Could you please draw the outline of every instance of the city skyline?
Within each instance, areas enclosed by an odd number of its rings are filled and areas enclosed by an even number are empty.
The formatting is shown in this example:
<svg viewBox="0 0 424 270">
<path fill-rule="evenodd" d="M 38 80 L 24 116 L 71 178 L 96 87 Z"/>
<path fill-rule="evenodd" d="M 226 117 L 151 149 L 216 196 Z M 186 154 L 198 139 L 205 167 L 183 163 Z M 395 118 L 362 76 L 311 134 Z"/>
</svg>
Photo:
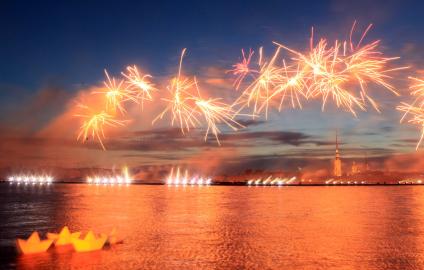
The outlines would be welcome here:
<svg viewBox="0 0 424 270">
<path fill-rule="evenodd" d="M 0 167 L 50 166 L 67 167 L 110 167 L 126 165 L 135 166 L 158 167 L 186 164 L 209 171 L 242 171 L 249 168 L 294 170 L 298 167 L 313 170 L 329 166 L 333 157 L 333 139 L 335 130 L 340 130 L 344 158 L 352 160 L 361 159 L 366 150 L 372 168 L 413 171 L 422 167 L 422 148 L 414 149 L 420 134 L 416 126 L 398 123 L 403 115 L 394 108 L 402 101 L 410 101 L 407 76 L 422 76 L 424 69 L 423 41 L 418 28 L 411 23 L 421 18 L 414 6 L 420 3 L 401 4 L 390 1 L 386 4 L 366 6 L 370 13 L 362 13 L 366 2 L 329 1 L 318 5 L 289 5 L 291 9 L 310 16 L 292 18 L 287 9 L 276 9 L 285 16 L 268 18 L 262 14 L 278 12 L 268 3 L 260 6 L 252 3 L 243 6 L 234 2 L 238 12 L 228 12 L 231 8 L 219 2 L 207 5 L 188 3 L 177 7 L 173 4 L 136 6 L 123 17 L 118 25 L 109 24 L 103 14 L 112 13 L 112 7 L 87 5 L 83 10 L 76 4 L 46 3 L 34 6 L 36 10 L 17 23 L 7 19 L 18 11 L 22 2 L 6 3 L 4 11 L 5 39 L 0 48 L 0 54 L 7 64 L 1 65 L 1 151 L 6 154 L 0 160 Z M 316 37 L 345 38 L 356 19 L 360 30 L 364 30 L 370 22 L 374 25 L 367 35 L 366 40 L 381 39 L 386 55 L 401 57 L 398 64 L 410 68 L 397 74 L 393 82 L 401 97 L 385 92 L 379 87 L 371 85 L 369 90 L 381 105 L 381 113 L 371 109 L 360 113 L 355 117 L 332 104 L 328 104 L 323 112 L 319 101 L 308 102 L 302 110 L 286 108 L 281 112 L 272 109 L 266 119 L 263 115 L 256 119 L 242 117 L 239 121 L 247 127 L 236 132 L 224 128 L 219 147 L 211 137 L 204 143 L 202 129 L 194 129 L 186 136 L 166 121 L 152 125 L 151 121 L 159 112 L 160 96 L 155 96 L 155 103 L 146 102 L 142 113 L 134 106 L 128 113 L 133 120 L 128 127 L 108 133 L 105 142 L 107 152 L 90 140 L 83 144 L 76 142 L 80 121 L 73 116 L 72 106 L 91 90 L 101 87 L 105 68 L 115 77 L 128 66 L 135 64 L 153 76 L 160 92 L 166 91 L 166 82 L 177 70 L 181 49 L 187 48 L 184 63 L 184 72 L 197 77 L 202 89 L 211 95 L 223 97 L 228 102 L 234 101 L 240 93 L 233 86 L 234 79 L 228 72 L 240 58 L 241 49 L 248 50 L 264 46 L 265 54 L 270 55 L 275 48 L 272 42 L 277 41 L 304 51 L 313 26 Z M 185 5 L 219 20 L 214 23 L 203 21 L 194 12 L 184 15 Z M 157 12 L 169 14 L 161 23 L 154 23 L 149 20 Z M 55 13 L 43 16 L 46 6 L 56 6 Z M 253 25 L 248 15 L 255 9 Z M 84 23 L 92 23 L 83 31 Z M 135 16 L 136 11 L 142 12 L 143 16 Z M 191 25 L 195 20 L 200 25 Z"/>
</svg>

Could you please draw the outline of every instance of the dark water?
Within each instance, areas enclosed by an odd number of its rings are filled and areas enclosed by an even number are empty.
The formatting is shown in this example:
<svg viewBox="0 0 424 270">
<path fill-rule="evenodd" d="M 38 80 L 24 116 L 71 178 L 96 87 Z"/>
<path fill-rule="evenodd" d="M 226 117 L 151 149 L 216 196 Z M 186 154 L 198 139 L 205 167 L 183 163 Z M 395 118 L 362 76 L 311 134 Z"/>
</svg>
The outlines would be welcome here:
<svg viewBox="0 0 424 270">
<path fill-rule="evenodd" d="M 136 186 L 122 187 L 58 184 L 47 187 L 18 186 L 0 184 L 0 268 L 39 269 L 240 269 L 424 269 L 424 187 L 414 186 L 382 187 L 229 187 L 194 187 Z M 14 238 L 27 236 L 34 230 L 44 232 L 57 230 L 65 224 L 72 230 L 107 232 L 116 226 L 125 243 L 101 251 L 84 253 L 50 251 L 42 255 L 18 256 L 14 249 Z"/>
</svg>

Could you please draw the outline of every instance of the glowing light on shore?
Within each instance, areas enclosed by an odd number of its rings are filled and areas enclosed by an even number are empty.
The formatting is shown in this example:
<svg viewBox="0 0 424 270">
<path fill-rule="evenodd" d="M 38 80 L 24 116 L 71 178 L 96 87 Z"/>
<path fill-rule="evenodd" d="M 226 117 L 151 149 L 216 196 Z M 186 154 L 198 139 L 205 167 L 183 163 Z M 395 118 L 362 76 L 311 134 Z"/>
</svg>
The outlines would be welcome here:
<svg viewBox="0 0 424 270">
<path fill-rule="evenodd" d="M 329 179 L 325 181 L 325 184 L 331 184 L 332 181 L 334 181 L 334 179 Z"/>
<path fill-rule="evenodd" d="M 33 185 L 37 184 L 42 185 L 44 184 L 49 185 L 53 183 L 54 182 L 54 178 L 52 176 L 48 175 L 25 174 L 24 174 L 21 174 L 17 175 L 13 175 L 8 177 L 6 180 L 12 184 L 33 184 Z"/>
<path fill-rule="evenodd" d="M 324 181 L 325 184 L 328 185 L 366 185 L 368 184 L 367 181 L 351 180 L 348 179 L 336 180 L 332 178 Z"/>
<path fill-rule="evenodd" d="M 412 178 L 408 179 L 405 179 L 398 181 L 398 184 L 407 184 L 418 185 L 422 185 L 424 183 L 424 179 L 420 178 Z"/>
<path fill-rule="evenodd" d="M 250 179 L 245 183 L 249 186 L 255 185 L 256 186 L 278 186 L 287 185 L 298 184 L 294 182 L 298 179 L 294 176 L 290 178 L 282 178 L 278 177 L 268 176 L 268 177 L 264 179 L 260 178 L 254 179 Z"/>
<path fill-rule="evenodd" d="M 126 167 L 127 166 L 123 167 L 122 172 L 120 175 L 108 175 L 110 176 L 101 175 L 87 176 L 86 179 L 86 183 L 88 184 L 103 185 L 129 185 L 133 182 L 132 178 L 129 174 L 128 168 Z"/>
<path fill-rule="evenodd" d="M 209 177 L 203 177 L 196 175 L 190 175 L 188 171 L 189 170 L 184 170 L 184 173 L 178 166 L 176 169 L 172 166 L 171 171 L 167 177 L 166 176 L 165 183 L 167 185 L 177 186 L 179 185 L 184 186 L 189 185 L 194 186 L 192 185 L 200 186 L 211 185 L 213 180 Z"/>
</svg>

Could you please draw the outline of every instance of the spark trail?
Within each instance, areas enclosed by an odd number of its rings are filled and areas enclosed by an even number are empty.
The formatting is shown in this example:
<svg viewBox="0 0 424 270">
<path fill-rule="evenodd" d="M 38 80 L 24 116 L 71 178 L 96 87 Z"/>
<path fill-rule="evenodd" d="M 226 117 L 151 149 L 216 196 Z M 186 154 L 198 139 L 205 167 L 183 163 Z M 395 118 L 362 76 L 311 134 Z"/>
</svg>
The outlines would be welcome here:
<svg viewBox="0 0 424 270">
<path fill-rule="evenodd" d="M 93 140 L 97 140 L 101 146 L 103 150 L 106 150 L 102 140 L 105 138 L 105 128 L 110 127 L 125 126 L 127 121 L 123 120 L 118 120 L 112 115 L 104 111 L 96 112 L 92 112 L 86 105 L 78 105 L 83 109 L 88 110 L 88 113 L 84 114 L 76 114 L 75 117 L 80 117 L 84 119 L 82 126 L 80 127 L 80 131 L 78 135 L 77 140 L 81 140 L 83 143 L 91 137 Z"/>
<path fill-rule="evenodd" d="M 411 94 L 415 99 L 412 104 L 401 102 L 401 106 L 400 104 L 396 109 L 404 113 L 401 119 L 401 123 L 402 122 L 407 119 L 407 122 L 416 125 L 421 128 L 421 135 L 419 140 L 416 146 L 417 151 L 422 142 L 424 138 L 424 80 L 412 77 L 409 78 L 414 82 L 410 85 Z"/>
</svg>

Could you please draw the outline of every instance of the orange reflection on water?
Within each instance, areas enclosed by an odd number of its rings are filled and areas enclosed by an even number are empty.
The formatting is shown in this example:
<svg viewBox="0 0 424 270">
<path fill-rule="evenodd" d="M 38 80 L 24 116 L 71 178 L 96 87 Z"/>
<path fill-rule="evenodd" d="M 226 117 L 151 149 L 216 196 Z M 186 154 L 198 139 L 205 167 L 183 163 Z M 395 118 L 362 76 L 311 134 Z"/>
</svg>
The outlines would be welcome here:
<svg viewBox="0 0 424 270">
<path fill-rule="evenodd" d="M 125 242 L 97 252 L 83 253 L 50 251 L 33 261 L 23 256 L 18 258 L 18 269 L 35 269 L 39 266 L 63 268 L 87 268 L 100 267 L 106 269 L 122 268 L 129 269 L 149 268 L 154 269 L 334 269 L 424 269 L 424 188 L 420 187 L 231 187 L 120 186 L 63 185 L 51 191 L 61 193 L 52 222 L 69 226 L 71 230 L 76 230 L 109 233 L 115 226 Z"/>
</svg>

